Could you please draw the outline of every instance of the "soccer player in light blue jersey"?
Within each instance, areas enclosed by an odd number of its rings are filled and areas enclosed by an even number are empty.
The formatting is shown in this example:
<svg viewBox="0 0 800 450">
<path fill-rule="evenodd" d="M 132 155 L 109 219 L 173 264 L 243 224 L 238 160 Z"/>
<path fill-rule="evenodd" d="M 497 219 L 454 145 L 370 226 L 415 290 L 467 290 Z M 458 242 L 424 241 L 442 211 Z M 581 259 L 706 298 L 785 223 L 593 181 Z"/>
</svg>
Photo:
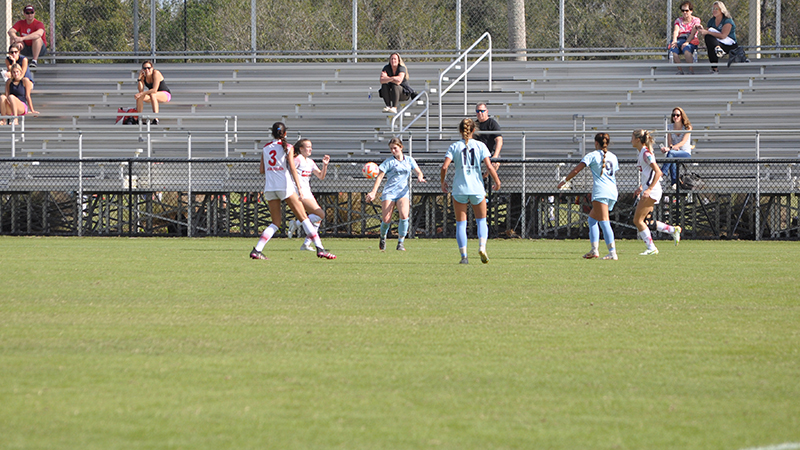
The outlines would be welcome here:
<svg viewBox="0 0 800 450">
<path fill-rule="evenodd" d="M 399 215 L 397 251 L 405 251 L 404 242 L 409 226 L 410 197 L 409 182 L 412 171 L 416 172 L 418 181 L 423 183 L 427 181 L 413 157 L 403 155 L 403 145 L 401 139 L 394 137 L 389 142 L 389 147 L 392 153 L 392 157 L 386 159 L 379 167 L 379 173 L 375 180 L 373 188 L 366 196 L 366 202 L 372 202 L 375 198 L 381 182 L 385 176 L 387 180 L 381 197 L 381 204 L 382 208 L 381 217 L 379 249 L 385 252 L 385 241 L 391 224 L 393 211 L 396 206 Z"/>
<path fill-rule="evenodd" d="M 601 259 L 608 260 L 617 260 L 618 258 L 615 247 L 615 240 L 609 219 L 609 211 L 613 210 L 618 197 L 615 175 L 619 168 L 618 158 L 607 149 L 611 139 L 607 133 L 598 133 L 594 138 L 596 150 L 587 154 L 575 168 L 557 185 L 560 189 L 586 167 L 590 168 L 593 176 L 592 205 L 588 220 L 591 249 L 583 258 L 588 259 L 599 258 L 598 249 L 600 232 L 601 228 L 609 253 Z"/>
<path fill-rule="evenodd" d="M 475 217 L 479 242 L 479 253 L 482 263 L 486 264 L 489 260 L 486 251 L 486 244 L 488 236 L 488 226 L 486 221 L 487 209 L 481 169 L 481 161 L 485 164 L 486 169 L 494 181 L 493 190 L 500 190 L 501 183 L 496 171 L 490 160 L 491 155 L 485 144 L 472 138 L 477 125 L 470 119 L 463 119 L 459 125 L 459 131 L 463 139 L 452 144 L 448 150 L 440 172 L 441 189 L 445 193 L 449 192 L 448 184 L 445 180 L 448 168 L 453 162 L 455 170 L 452 191 L 456 222 L 456 237 L 461 256 L 460 264 L 468 264 L 466 223 L 467 217 L 467 205 L 471 203 Z"/>
</svg>

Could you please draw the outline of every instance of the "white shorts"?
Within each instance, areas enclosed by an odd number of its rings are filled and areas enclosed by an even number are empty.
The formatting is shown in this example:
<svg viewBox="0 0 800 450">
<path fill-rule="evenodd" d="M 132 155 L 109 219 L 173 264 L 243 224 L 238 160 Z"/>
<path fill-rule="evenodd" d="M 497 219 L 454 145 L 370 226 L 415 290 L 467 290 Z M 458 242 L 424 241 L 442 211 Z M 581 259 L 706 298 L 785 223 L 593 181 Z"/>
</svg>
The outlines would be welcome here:
<svg viewBox="0 0 800 450">
<path fill-rule="evenodd" d="M 292 186 L 288 190 L 282 191 L 264 191 L 264 197 L 265 201 L 275 200 L 279 200 L 283 201 L 290 196 L 296 192 Z"/>
<path fill-rule="evenodd" d="M 661 186 L 658 182 L 655 187 L 650 191 L 650 197 L 655 203 L 653 204 L 658 204 L 660 201 L 663 195 L 663 191 Z"/>
</svg>

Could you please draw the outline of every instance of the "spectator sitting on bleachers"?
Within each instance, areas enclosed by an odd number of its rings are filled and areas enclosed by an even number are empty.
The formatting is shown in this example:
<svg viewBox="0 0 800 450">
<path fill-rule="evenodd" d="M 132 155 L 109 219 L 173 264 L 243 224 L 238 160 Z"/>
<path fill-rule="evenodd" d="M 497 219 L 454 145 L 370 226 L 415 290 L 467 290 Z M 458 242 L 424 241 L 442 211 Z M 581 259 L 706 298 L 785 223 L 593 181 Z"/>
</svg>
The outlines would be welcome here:
<svg viewBox="0 0 800 450">
<path fill-rule="evenodd" d="M 10 44 L 16 46 L 22 54 L 31 58 L 30 66 L 36 68 L 38 57 L 47 54 L 47 47 L 45 27 L 43 23 L 35 18 L 35 10 L 32 5 L 28 5 L 23 8 L 24 19 L 17 21 L 8 32 L 10 39 Z"/>
<path fill-rule="evenodd" d="M 0 113 L 4 116 L 23 116 L 29 113 L 38 115 L 33 106 L 30 94 L 33 87 L 32 81 L 23 76 L 22 67 L 18 64 L 13 64 L 10 69 L 10 77 L 5 86 L 5 93 L 0 96 Z M 6 120 L 0 120 L 0 125 L 6 125 Z M 14 118 L 13 124 L 18 125 L 18 119 Z"/>
<path fill-rule="evenodd" d="M 164 78 L 160 71 L 154 69 L 152 61 L 146 61 L 142 64 L 142 68 L 138 80 L 138 92 L 135 96 L 136 100 L 136 109 L 140 114 L 143 109 L 143 102 L 151 103 L 153 114 L 159 114 L 159 103 L 168 103 L 171 99 L 171 93 L 164 80 Z M 150 123 L 158 126 L 158 118 L 152 118 Z"/>
<path fill-rule="evenodd" d="M 672 112 L 671 117 L 672 122 L 667 127 L 667 146 L 662 146 L 661 151 L 669 158 L 690 158 L 692 149 L 691 140 L 691 131 L 693 128 L 684 110 L 679 107 L 675 107 Z M 662 168 L 662 173 L 668 173 L 670 177 L 670 183 L 674 189 L 677 182 L 677 175 L 674 163 L 666 163 Z"/>
<path fill-rule="evenodd" d="M 718 74 L 718 69 L 716 64 L 725 53 L 729 53 L 728 68 L 734 62 L 749 62 L 743 49 L 737 45 L 735 30 L 736 28 L 735 24 L 723 2 L 719 1 L 715 1 L 712 5 L 712 15 L 707 24 L 707 29 L 700 25 L 696 26 L 696 32 L 703 34 L 708 53 L 709 61 L 712 65 L 711 74 Z"/>
<path fill-rule="evenodd" d="M 680 6 L 682 15 L 674 21 L 674 25 L 672 35 L 672 40 L 669 47 L 669 51 L 675 54 L 674 61 L 676 64 L 680 64 L 680 56 L 683 55 L 686 63 L 690 64 L 694 62 L 694 51 L 699 47 L 699 40 L 697 36 L 697 26 L 701 25 L 700 19 L 692 15 L 693 11 L 693 4 L 689 1 L 684 1 Z M 679 65 L 677 74 L 683 75 L 684 73 Z M 689 66 L 689 73 L 694 74 L 693 68 Z"/>
<path fill-rule="evenodd" d="M 9 74 L 11 66 L 18 63 L 22 69 L 24 76 L 30 80 L 34 84 L 33 75 L 28 64 L 28 60 L 25 56 L 20 54 L 19 48 L 13 45 L 9 47 L 9 48 L 6 60 L 6 70 L 4 73 L 4 82 L 11 76 Z"/>
<path fill-rule="evenodd" d="M 380 97 L 384 99 L 385 105 L 382 111 L 397 114 L 397 108 L 400 102 L 416 96 L 416 92 L 412 89 L 408 83 L 409 77 L 408 71 L 399 54 L 394 53 L 390 55 L 389 63 L 383 67 L 380 77 L 381 87 L 379 93 Z"/>
</svg>

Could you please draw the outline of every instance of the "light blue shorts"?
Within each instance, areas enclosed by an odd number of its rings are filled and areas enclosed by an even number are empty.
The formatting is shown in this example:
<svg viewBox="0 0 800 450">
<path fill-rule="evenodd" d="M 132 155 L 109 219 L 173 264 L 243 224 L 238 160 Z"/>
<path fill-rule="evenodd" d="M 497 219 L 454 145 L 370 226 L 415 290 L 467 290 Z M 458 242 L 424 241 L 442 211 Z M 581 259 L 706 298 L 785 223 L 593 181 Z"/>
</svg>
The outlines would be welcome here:
<svg viewBox="0 0 800 450">
<path fill-rule="evenodd" d="M 410 196 L 408 190 L 406 190 L 405 193 L 395 197 L 392 195 L 394 193 L 385 194 L 381 196 L 381 201 L 385 201 L 389 200 L 395 202 L 403 198 L 409 198 Z M 394 195 L 397 195 L 396 192 Z"/>
<path fill-rule="evenodd" d="M 612 200 L 607 198 L 593 198 L 592 201 L 595 201 L 608 205 L 608 211 L 612 211 L 616 203 L 616 200 Z"/>
<path fill-rule="evenodd" d="M 474 205 L 478 205 L 482 203 L 485 199 L 485 195 L 481 194 L 477 195 L 455 195 L 454 193 L 453 197 L 454 201 L 462 204 L 466 204 L 468 203 Z"/>
</svg>

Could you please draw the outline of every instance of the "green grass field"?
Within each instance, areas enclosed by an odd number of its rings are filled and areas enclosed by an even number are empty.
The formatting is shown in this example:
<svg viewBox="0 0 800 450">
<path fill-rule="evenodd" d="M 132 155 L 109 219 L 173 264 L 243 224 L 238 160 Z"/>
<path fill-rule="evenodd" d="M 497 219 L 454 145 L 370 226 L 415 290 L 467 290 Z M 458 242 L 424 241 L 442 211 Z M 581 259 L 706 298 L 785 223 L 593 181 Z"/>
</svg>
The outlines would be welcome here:
<svg viewBox="0 0 800 450">
<path fill-rule="evenodd" d="M 332 448 L 359 449 L 693 449 L 800 448 L 800 242 L 757 242 L 657 241 L 661 255 L 641 258 L 642 242 L 618 241 L 619 261 L 581 260 L 587 241 L 489 241 L 490 264 L 480 265 L 475 241 L 470 241 L 470 266 L 459 265 L 455 240 L 408 240 L 406 253 L 377 251 L 377 240 L 324 240 L 340 259 L 326 262 L 298 249 L 300 240 L 274 239 L 265 250 L 268 262 L 246 258 L 256 239 L 0 238 L 0 449 L 109 449 Z"/>
</svg>

